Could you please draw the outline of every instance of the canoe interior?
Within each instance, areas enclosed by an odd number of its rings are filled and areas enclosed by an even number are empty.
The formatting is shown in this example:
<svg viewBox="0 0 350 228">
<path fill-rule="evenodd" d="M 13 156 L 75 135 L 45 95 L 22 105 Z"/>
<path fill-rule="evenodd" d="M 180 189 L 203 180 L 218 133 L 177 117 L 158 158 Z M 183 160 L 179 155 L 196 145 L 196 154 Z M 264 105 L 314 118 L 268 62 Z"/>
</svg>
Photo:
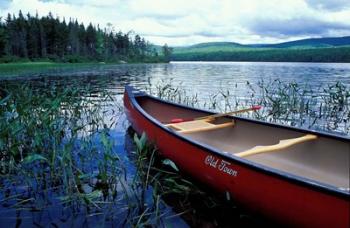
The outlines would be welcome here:
<svg viewBox="0 0 350 228">
<path fill-rule="evenodd" d="M 349 191 L 350 149 L 350 143 L 349 141 L 318 135 L 317 139 L 297 144 L 284 149 L 248 156 L 244 158 L 257 163 L 279 170 L 322 183 L 333 186 L 341 190 Z M 282 128 L 235 119 L 234 126 L 206 131 L 183 134 L 186 137 L 225 152 L 235 154 L 252 148 L 256 146 L 265 146 L 277 144 L 280 140 L 300 137 L 306 134 L 292 129 Z M 185 108 L 162 102 L 147 96 L 136 98 L 141 107 L 149 114 L 159 121 L 165 124 L 176 118 L 189 119 L 208 115 L 203 112 Z M 230 121 L 233 119 L 223 117 L 218 120 L 219 123 Z"/>
</svg>

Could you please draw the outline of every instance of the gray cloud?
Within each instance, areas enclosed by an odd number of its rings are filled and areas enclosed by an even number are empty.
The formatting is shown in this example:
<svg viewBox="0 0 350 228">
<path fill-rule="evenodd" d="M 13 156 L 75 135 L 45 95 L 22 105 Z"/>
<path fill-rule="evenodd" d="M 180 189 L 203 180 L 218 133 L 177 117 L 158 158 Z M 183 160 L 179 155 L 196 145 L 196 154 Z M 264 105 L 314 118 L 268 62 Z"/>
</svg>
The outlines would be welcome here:
<svg viewBox="0 0 350 228">
<path fill-rule="evenodd" d="M 150 32 L 152 33 L 140 33 L 140 35 L 145 36 L 159 37 L 172 38 L 182 38 L 187 37 L 191 34 L 184 33 L 174 34 L 162 34 L 154 33 Z"/>
<path fill-rule="evenodd" d="M 350 0 L 305 0 L 309 7 L 322 10 L 331 11 L 337 11 L 344 10 L 350 8 Z"/>
<path fill-rule="evenodd" d="M 205 37 L 210 37 L 208 38 L 214 37 L 218 37 L 222 36 L 222 34 L 216 33 L 209 31 L 200 31 L 202 32 L 198 32 L 194 34 L 197 35 Z"/>
<path fill-rule="evenodd" d="M 84 0 L 39 0 L 37 1 L 44 2 L 53 2 L 60 3 L 75 4 L 80 4 L 84 3 Z"/>
<path fill-rule="evenodd" d="M 196 32 L 178 33 L 164 33 L 160 34 L 155 32 L 147 33 L 140 33 L 140 35 L 145 36 L 157 37 L 168 38 L 176 39 L 177 38 L 185 38 L 191 36 L 199 36 L 201 37 L 210 39 L 211 38 L 220 38 L 224 39 L 223 36 L 222 32 L 216 32 L 218 33 L 211 31 L 198 31 L 200 32 Z M 226 35 L 230 35 L 230 33 L 228 31 Z"/>
<path fill-rule="evenodd" d="M 63 4 L 79 6 L 88 5 L 92 7 L 99 8 L 105 8 L 112 7 L 110 6 L 114 4 L 107 4 L 106 3 L 106 1 L 94 1 L 90 2 L 86 0 L 38 0 L 39 2 L 50 3 L 63 3 Z M 107 2 L 108 3 L 108 0 Z"/>
<path fill-rule="evenodd" d="M 221 37 L 223 36 L 223 32 L 219 32 L 209 31 L 204 30 L 202 31 L 196 31 L 190 32 L 192 31 L 184 32 L 176 32 L 164 33 L 160 34 L 156 32 L 141 33 L 141 35 L 148 36 L 158 37 L 175 38 L 184 38 L 190 36 L 199 36 L 209 38 L 216 38 Z M 226 35 L 230 34 L 228 33 L 230 32 L 225 32 Z"/>
<path fill-rule="evenodd" d="M 136 19 L 142 17 L 156 20 L 160 24 L 167 26 L 169 26 L 173 25 L 174 20 L 184 17 L 185 15 L 176 14 L 170 15 L 166 15 L 154 13 L 155 14 L 145 13 L 141 13 L 143 14 L 138 14 L 130 15 L 131 20 L 132 19 Z"/>
<path fill-rule="evenodd" d="M 250 31 L 259 35 L 265 35 L 282 37 L 289 36 L 320 36 L 324 35 L 329 34 L 330 31 L 339 30 L 346 30 L 350 31 L 350 25 L 340 23 L 323 21 L 318 19 L 312 18 L 304 18 L 300 17 L 300 18 L 289 19 L 285 20 L 267 19 L 257 20 L 248 24 Z"/>
</svg>

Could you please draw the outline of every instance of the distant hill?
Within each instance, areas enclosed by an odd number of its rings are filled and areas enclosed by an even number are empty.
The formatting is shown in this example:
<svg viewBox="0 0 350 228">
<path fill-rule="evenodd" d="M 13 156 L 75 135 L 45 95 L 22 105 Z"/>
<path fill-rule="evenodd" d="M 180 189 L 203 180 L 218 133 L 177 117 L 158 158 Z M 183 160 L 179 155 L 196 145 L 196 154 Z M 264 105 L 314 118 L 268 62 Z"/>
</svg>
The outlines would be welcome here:
<svg viewBox="0 0 350 228">
<path fill-rule="evenodd" d="M 233 42 L 210 42 L 206 43 L 202 43 L 189 46 L 179 47 L 175 47 L 174 49 L 174 53 L 178 53 L 197 52 L 203 52 L 222 51 L 235 51 L 243 49 L 249 48 L 249 46 Z"/>
<path fill-rule="evenodd" d="M 285 61 L 318 62 L 350 62 L 350 36 L 345 37 L 317 38 L 299 40 L 274 44 L 241 44 L 233 42 L 214 42 L 202 43 L 189 46 L 179 47 L 175 47 L 171 59 L 181 61 Z"/>
<path fill-rule="evenodd" d="M 193 48 L 204 48 L 212 46 L 225 47 L 242 47 L 246 46 L 238 43 L 232 42 L 209 42 L 207 43 L 203 43 L 197 44 L 190 46 Z"/>
<path fill-rule="evenodd" d="M 322 38 L 315 38 L 299 40 L 274 44 L 268 44 L 256 45 L 254 46 L 256 47 L 261 47 L 282 48 L 298 48 L 305 47 L 309 48 L 330 47 L 334 47 L 350 45 L 350 36 L 345 36 L 347 37 L 342 37 Z M 255 45 L 249 45 L 247 46 L 253 46 Z"/>
</svg>

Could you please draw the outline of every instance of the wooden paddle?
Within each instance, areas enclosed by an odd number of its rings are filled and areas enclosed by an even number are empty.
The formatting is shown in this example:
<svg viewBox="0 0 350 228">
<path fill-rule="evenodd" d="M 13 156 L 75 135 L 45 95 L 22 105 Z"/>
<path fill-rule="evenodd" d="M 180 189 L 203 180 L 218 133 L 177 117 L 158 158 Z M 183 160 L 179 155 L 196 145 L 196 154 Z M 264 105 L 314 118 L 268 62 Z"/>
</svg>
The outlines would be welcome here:
<svg viewBox="0 0 350 228">
<path fill-rule="evenodd" d="M 261 106 L 256 105 L 249 108 L 233 111 L 225 113 L 221 113 L 210 115 L 207 116 L 190 119 L 180 119 L 182 118 L 173 119 L 172 118 L 171 123 L 179 123 L 189 121 L 201 120 L 208 119 L 213 119 L 224 116 L 236 114 L 251 111 L 255 111 L 261 109 Z"/>
</svg>

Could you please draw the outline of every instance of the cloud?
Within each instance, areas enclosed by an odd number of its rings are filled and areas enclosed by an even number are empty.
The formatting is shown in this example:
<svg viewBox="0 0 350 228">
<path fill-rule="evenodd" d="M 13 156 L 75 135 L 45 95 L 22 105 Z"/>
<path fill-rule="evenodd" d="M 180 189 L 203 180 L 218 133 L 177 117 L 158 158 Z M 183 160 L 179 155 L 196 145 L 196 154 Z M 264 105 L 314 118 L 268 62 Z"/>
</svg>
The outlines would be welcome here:
<svg viewBox="0 0 350 228">
<path fill-rule="evenodd" d="M 104 1 L 96 0 L 38 0 L 38 1 L 46 3 L 55 3 L 72 5 L 81 6 L 86 4 L 93 7 L 108 7 L 115 6 L 122 2 L 119 0 L 108 0 Z"/>
<path fill-rule="evenodd" d="M 221 35 L 215 32 L 209 31 L 202 31 L 195 34 L 196 35 L 206 37 L 220 37 Z"/>
<path fill-rule="evenodd" d="M 339 22 L 332 22 L 321 20 L 314 18 L 302 17 L 297 18 L 287 19 L 264 19 L 257 21 L 255 21 L 249 25 L 248 25 L 253 34 L 254 33 L 260 35 L 266 35 L 283 37 L 294 36 L 307 35 L 312 36 L 316 36 L 329 35 L 330 31 L 339 30 L 350 31 L 350 24 L 346 24 Z"/>
<path fill-rule="evenodd" d="M 6 16 L 8 12 L 17 13 L 21 8 L 24 14 L 29 12 L 34 15 L 37 11 L 41 17 L 51 12 L 61 18 L 75 18 L 87 25 L 90 22 L 103 28 L 108 23 L 112 23 L 116 31 L 128 32 L 132 30 L 144 37 L 151 42 L 158 44 L 183 45 L 188 45 L 200 42 L 221 41 L 230 41 L 244 43 L 262 43 L 281 42 L 300 38 L 326 36 L 350 35 L 350 0 L 283 0 L 283 4 L 278 0 L 171 0 L 56 0 L 0 0 L 0 16 Z"/>
<path fill-rule="evenodd" d="M 321 10 L 332 11 L 338 11 L 348 9 L 350 8 L 350 1 L 348 0 L 305 0 L 309 7 Z"/>
</svg>

